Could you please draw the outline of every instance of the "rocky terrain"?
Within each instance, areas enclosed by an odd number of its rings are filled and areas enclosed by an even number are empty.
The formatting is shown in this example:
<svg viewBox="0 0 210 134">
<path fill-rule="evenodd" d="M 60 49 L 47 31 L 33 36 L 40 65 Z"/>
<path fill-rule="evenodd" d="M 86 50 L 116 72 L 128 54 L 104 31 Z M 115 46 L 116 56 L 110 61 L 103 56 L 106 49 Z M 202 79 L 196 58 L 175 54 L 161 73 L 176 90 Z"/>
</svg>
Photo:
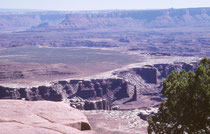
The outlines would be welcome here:
<svg viewBox="0 0 210 134">
<path fill-rule="evenodd" d="M 140 111 L 139 110 L 121 111 L 113 111 L 115 110 L 109 111 L 105 111 L 98 110 L 94 111 L 82 111 L 88 118 L 89 121 L 93 128 L 93 130 L 99 133 L 112 134 L 146 134 L 147 132 L 147 121 L 141 119 L 138 115 Z M 103 120 L 103 122 L 100 121 Z"/>
<path fill-rule="evenodd" d="M 1 31 L 10 31 L 8 30 L 15 31 L 21 30 L 23 31 L 29 29 L 29 28 L 42 30 L 42 28 L 53 29 L 60 28 L 75 30 L 80 30 L 108 28 L 117 28 L 130 29 L 139 27 L 140 28 L 162 28 L 190 26 L 196 26 L 203 27 L 210 26 L 209 20 L 210 20 L 210 8 L 198 8 L 180 9 L 176 9 L 170 8 L 172 9 L 158 10 L 131 10 L 126 11 L 122 10 L 118 11 L 111 10 L 109 11 L 96 11 L 76 12 L 72 12 L 40 11 L 14 11 L 10 10 L 2 12 L 0 10 L 1 18 L 1 23 L 0 27 Z"/>
<path fill-rule="evenodd" d="M 190 56 L 209 56 L 209 39 L 210 33 L 209 29 L 210 25 L 210 8 L 193 8 L 191 9 L 174 9 L 160 10 L 120 11 L 105 11 L 73 12 L 49 12 L 19 13 L 14 14 L 10 13 L 0 13 L 2 19 L 0 26 L 1 26 L 0 43 L 0 47 L 10 47 L 25 46 L 60 47 L 123 47 L 134 50 L 148 51 L 158 53 L 164 53 L 173 55 Z M 13 33 L 9 32 L 5 33 L 5 29 L 13 29 Z M 18 31 L 16 28 L 23 29 Z"/>
<path fill-rule="evenodd" d="M 130 110 L 112 110 L 110 111 L 104 110 L 86 111 L 88 110 L 82 111 L 88 118 L 93 128 L 93 130 L 99 133 L 114 134 L 146 134 L 147 132 L 147 118 L 152 115 L 152 114 L 157 113 L 157 108 L 146 108 L 148 109 L 144 109 L 138 110 L 140 109 Z M 100 120 L 103 120 L 103 122 L 100 122 Z"/>
<path fill-rule="evenodd" d="M 15 83 L 23 83 L 27 84 L 27 83 L 31 82 L 31 84 L 37 81 L 38 78 L 40 82 L 41 81 L 45 81 L 47 79 L 51 81 L 55 80 L 56 79 L 62 79 L 66 77 L 68 77 L 69 78 L 74 76 L 75 77 L 79 75 L 80 74 L 74 67 L 65 65 L 63 64 L 55 64 L 51 65 L 47 64 L 41 64 L 43 65 L 36 63 L 24 63 L 24 67 L 22 64 L 23 63 L 14 63 L 12 64 L 0 64 L 0 83 L 8 83 L 6 82 Z M 56 76 L 56 78 L 55 78 L 51 76 Z"/>
<path fill-rule="evenodd" d="M 44 101 L 42 100 L 61 102 L 76 109 L 87 110 L 83 112 L 87 117 L 93 127 L 93 130 L 97 133 L 105 133 L 109 134 L 122 133 L 129 134 L 146 133 L 147 119 L 150 114 L 155 112 L 154 108 L 157 109 L 162 99 L 160 92 L 162 80 L 173 71 L 183 69 L 187 71 L 194 71 L 199 59 L 200 58 L 188 57 L 181 59 L 181 57 L 161 56 L 156 59 L 149 59 L 143 62 L 126 65 L 121 68 L 95 75 L 82 78 L 75 78 L 57 81 L 50 83 L 41 83 L 38 85 L 28 85 L 9 84 L 1 84 L 0 89 L 0 99 L 8 99 L 34 101 Z"/>
<path fill-rule="evenodd" d="M 66 133 L 71 134 L 92 134 L 95 132 L 91 131 L 91 127 L 86 117 L 81 112 L 77 110 L 72 108 L 65 104 L 60 102 L 49 102 L 45 101 L 33 102 L 17 100 L 0 100 L 0 110 L 1 108 L 0 115 L 1 113 L 0 122 L 0 132 L 3 134 L 14 134 L 14 132 L 17 134 L 21 134 L 25 133 L 30 134 L 36 134 L 38 133 L 43 134 L 47 133 L 48 134 L 62 134 Z"/>
<path fill-rule="evenodd" d="M 0 99 L 20 99 L 32 101 L 44 100 L 53 101 L 61 101 L 74 108 L 82 110 L 88 110 L 83 112 L 87 117 L 93 127 L 93 130 L 97 133 L 102 133 L 113 134 L 117 133 L 122 134 L 131 134 L 146 133 L 147 123 L 147 118 L 151 113 L 157 111 L 153 108 L 157 109 L 162 99 L 160 92 L 162 80 L 173 71 L 183 69 L 187 71 L 192 70 L 193 72 L 197 64 L 198 58 L 190 58 L 180 59 L 180 57 L 170 57 L 166 56 L 158 59 L 146 61 L 141 63 L 131 64 L 115 70 L 92 76 L 80 79 L 74 79 L 59 81 L 46 85 L 42 85 L 31 87 L 17 87 L 17 85 L 4 85 L 0 86 Z"/>
<path fill-rule="evenodd" d="M 104 72 L 113 70 L 129 64 L 145 60 L 147 57 L 147 55 L 143 55 L 138 53 L 134 54 L 121 49 L 120 50 L 93 48 L 50 48 L 28 47 L 16 47 L 14 48 L 0 49 L 0 84 L 6 84 L 4 83 L 13 84 L 18 84 L 33 85 L 37 83 L 47 83 L 47 82 L 71 78 L 80 78 L 89 76 Z"/>
<path fill-rule="evenodd" d="M 123 29 L 129 28 L 130 29 L 138 27 L 141 28 L 158 28 L 173 27 L 194 26 L 210 26 L 209 24 L 210 16 L 210 9 L 209 8 L 205 8 L 201 9 L 181 9 L 175 10 L 177 9 L 159 10 L 154 10 L 132 11 L 110 11 L 99 13 L 101 12 L 85 13 L 68 14 L 65 19 L 59 25 L 60 27 L 65 28 L 69 28 L 73 30 L 84 29 L 106 28 L 122 28 L 123 26 Z"/>
<path fill-rule="evenodd" d="M 3 84 L 0 88 L 0 99 L 19 99 L 23 98 L 32 101 L 39 100 L 64 101 L 74 107 L 79 109 L 92 110 L 107 110 L 112 109 L 113 106 L 117 105 L 121 106 L 117 109 L 132 109 L 146 107 L 156 106 L 161 101 L 161 97 L 159 93 L 161 86 L 162 79 L 175 70 L 179 70 L 183 69 L 187 71 L 196 69 L 197 62 L 196 58 L 186 58 L 185 61 L 175 58 L 170 58 L 171 61 L 166 61 L 166 58 L 169 60 L 169 57 L 164 57 L 163 59 L 156 59 L 152 64 L 152 60 L 145 62 L 137 64 L 130 65 L 116 70 L 100 74 L 102 75 L 96 74 L 98 75 L 79 79 L 74 79 L 66 80 L 50 83 L 47 86 L 45 85 L 25 87 L 17 87 L 17 85 L 12 85 L 16 87 L 12 87 L 11 85 Z M 149 101 L 144 97 L 147 97 L 151 100 Z M 134 104 L 131 103 L 134 101 Z"/>
<path fill-rule="evenodd" d="M 0 12 L 0 99 L 13 99 L 13 101 L 6 100 L 2 100 L 0 104 L 1 124 L 0 130 L 7 134 L 17 131 L 17 133 L 29 132 L 34 133 L 87 133 L 126 134 L 146 133 L 147 119 L 151 114 L 155 114 L 160 103 L 164 97 L 160 92 L 162 85 L 162 81 L 172 72 L 177 70 L 194 71 L 200 58 L 204 56 L 210 56 L 210 29 L 210 8 L 193 8 L 187 9 L 148 10 L 134 11 L 99 11 L 77 12 L 49 12 L 39 11 L 17 12 L 9 11 Z M 91 129 L 90 125 L 95 132 L 91 131 L 79 131 L 85 129 Z M 82 113 L 74 109 L 78 109 L 86 115 L 90 123 Z"/>
</svg>

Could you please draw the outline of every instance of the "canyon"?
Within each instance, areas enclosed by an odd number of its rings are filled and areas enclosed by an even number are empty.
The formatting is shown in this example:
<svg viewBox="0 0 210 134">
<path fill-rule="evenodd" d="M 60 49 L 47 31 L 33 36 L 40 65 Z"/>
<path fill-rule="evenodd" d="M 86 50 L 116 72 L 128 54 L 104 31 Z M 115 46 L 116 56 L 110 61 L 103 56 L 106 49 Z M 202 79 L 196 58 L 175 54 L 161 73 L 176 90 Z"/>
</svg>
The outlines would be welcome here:
<svg viewBox="0 0 210 134">
<path fill-rule="evenodd" d="M 178 71 L 182 69 L 194 72 L 200 58 L 190 57 L 182 58 L 178 56 L 174 57 L 168 56 L 161 56 L 157 59 L 149 59 L 144 62 L 130 64 L 117 69 L 82 78 L 73 78 L 45 83 L 38 82 L 39 85 L 32 85 L 13 83 L 5 83 L 0 85 L 0 99 L 6 99 L 21 100 L 26 102 L 31 101 L 48 101 L 61 102 L 66 104 L 66 106 L 72 107 L 81 110 L 83 114 L 87 116 L 88 120 L 96 133 L 104 133 L 115 134 L 113 133 L 131 134 L 146 133 L 147 125 L 146 119 L 150 114 L 144 113 L 149 109 L 157 109 L 163 98 L 160 92 L 162 86 L 161 83 L 170 73 L 176 70 Z M 116 127 L 111 126 L 115 122 Z"/>
<path fill-rule="evenodd" d="M 200 60 L 203 56 L 210 57 L 210 8 L 199 8 L 177 9 L 172 8 L 163 10 L 118 10 L 74 12 L 44 11 L 14 11 L 12 10 L 0 11 L 0 100 L 6 104 L 0 104 L 0 107 L 8 107 L 13 110 L 11 105 L 21 105 L 18 110 L 25 109 L 30 109 L 29 104 L 34 105 L 34 111 L 24 111 L 28 114 L 36 114 L 36 109 L 42 109 L 46 106 L 58 107 L 57 112 L 65 113 L 71 122 L 72 113 L 67 112 L 69 108 L 79 114 L 89 126 L 90 131 L 84 133 L 129 134 L 147 133 L 147 120 L 149 116 L 156 113 L 158 108 L 164 97 L 161 93 L 162 85 L 163 80 L 172 72 L 182 70 L 194 72 Z M 64 124 L 58 124 L 54 130 L 53 122 L 49 122 L 45 126 L 56 133 L 67 133 L 71 129 L 77 133 L 83 133 L 74 126 L 69 128 Z M 19 121 L 6 122 L 2 125 L 9 123 L 15 126 L 23 127 L 34 132 L 34 127 L 41 127 L 38 125 L 30 126 L 31 122 L 20 124 Z M 12 133 L 9 129 L 5 129 L 5 133 Z M 39 130 L 45 132 L 46 127 Z M 57 126 L 62 126 L 63 131 Z M 41 121 L 46 120 L 44 116 Z"/>
<path fill-rule="evenodd" d="M 126 11 L 122 10 L 118 11 L 98 11 L 76 12 L 24 12 L 26 13 L 20 12 L 15 13 L 11 12 L 1 13 L 0 30 L 1 28 L 0 39 L 0 47 L 3 48 L 7 47 L 28 46 L 57 47 L 125 47 L 132 50 L 137 50 L 148 51 L 158 53 L 168 53 L 169 50 L 171 55 L 190 56 L 209 56 L 209 37 L 210 33 L 209 29 L 210 23 L 210 8 L 190 8 L 188 9 L 177 9 L 155 10 L 142 10 Z"/>
<path fill-rule="evenodd" d="M 161 101 L 161 97 L 160 92 L 162 80 L 168 76 L 171 72 L 176 71 L 183 69 L 187 71 L 194 71 L 198 63 L 198 59 L 194 58 L 186 58 L 188 62 L 177 61 L 177 57 L 171 59 L 170 57 L 171 63 L 164 63 L 164 56 L 163 60 L 159 59 L 152 62 L 158 62 L 155 64 L 151 64 L 152 60 L 145 63 L 131 67 L 124 67 L 113 71 L 105 72 L 107 74 L 97 74 L 97 76 L 90 76 L 85 78 L 65 80 L 61 81 L 53 82 L 48 84 L 49 86 L 42 85 L 34 87 L 19 87 L 13 88 L 8 85 L 0 86 L 0 99 L 22 99 L 32 101 L 42 100 L 55 101 L 64 101 L 74 107 L 78 109 L 85 110 L 109 110 L 116 105 L 119 106 L 118 109 L 136 109 L 146 107 L 155 107 Z M 141 98 L 149 96 L 148 104 L 144 104 L 141 99 Z M 127 105 L 127 103 L 132 103 L 133 101 L 139 105 Z"/>
<path fill-rule="evenodd" d="M 180 9 L 176 9 L 170 8 L 172 9 L 156 10 L 121 10 L 117 11 L 113 10 L 105 11 L 87 11 L 83 12 L 75 11 L 70 12 L 48 11 L 26 11 L 28 12 L 20 11 L 14 11 L 16 12 L 9 11 L 1 12 L 1 24 L 0 26 L 1 32 L 6 31 L 23 31 L 30 30 L 32 31 L 36 29 L 42 30 L 50 29 L 65 29 L 67 28 L 73 30 L 101 29 L 106 28 L 120 28 L 132 30 L 132 28 L 140 28 L 138 29 L 147 28 L 161 28 L 194 26 L 195 27 L 208 27 L 210 26 L 209 22 L 210 18 L 210 8 L 196 8 Z"/>
</svg>

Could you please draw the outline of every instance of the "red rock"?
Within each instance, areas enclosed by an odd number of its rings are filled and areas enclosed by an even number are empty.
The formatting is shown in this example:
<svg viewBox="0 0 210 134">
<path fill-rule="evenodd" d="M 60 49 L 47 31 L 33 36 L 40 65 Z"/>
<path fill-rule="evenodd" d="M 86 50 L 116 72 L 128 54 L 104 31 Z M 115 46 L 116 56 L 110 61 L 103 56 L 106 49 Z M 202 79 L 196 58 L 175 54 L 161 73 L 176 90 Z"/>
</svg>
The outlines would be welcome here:
<svg viewBox="0 0 210 134">
<path fill-rule="evenodd" d="M 59 134 L 86 134 L 95 133 L 92 131 L 80 131 L 83 130 L 90 130 L 91 128 L 87 119 L 80 111 L 72 108 L 65 104 L 61 102 L 38 101 L 34 102 L 25 101 L 17 100 L 0 100 L 0 133 L 3 134 Z"/>
</svg>

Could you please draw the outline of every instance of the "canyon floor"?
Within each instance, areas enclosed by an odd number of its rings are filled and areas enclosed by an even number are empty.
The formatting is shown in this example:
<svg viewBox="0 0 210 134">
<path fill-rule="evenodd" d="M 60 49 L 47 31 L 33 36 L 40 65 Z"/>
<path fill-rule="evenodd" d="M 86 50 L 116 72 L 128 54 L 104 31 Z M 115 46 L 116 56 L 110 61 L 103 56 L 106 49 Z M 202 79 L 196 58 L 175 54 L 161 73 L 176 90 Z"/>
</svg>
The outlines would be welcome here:
<svg viewBox="0 0 210 134">
<path fill-rule="evenodd" d="M 88 120 L 92 126 L 93 130 L 98 133 L 109 134 L 146 134 L 147 132 L 147 122 L 139 118 L 141 117 L 138 116 L 138 110 L 136 110 L 131 111 L 83 111 L 83 113 L 87 116 Z"/>
<path fill-rule="evenodd" d="M 9 84 L 19 84 L 32 85 L 38 83 L 45 83 L 63 79 L 74 78 L 81 78 L 95 75 L 123 67 L 123 66 L 138 62 L 144 61 L 146 59 L 146 55 L 141 55 L 139 51 L 139 53 L 128 52 L 123 49 L 105 48 L 74 48 L 76 47 L 70 48 L 51 48 L 29 47 L 19 47 L 15 48 L 6 48 L 0 50 L 0 84 L 8 83 Z"/>
</svg>

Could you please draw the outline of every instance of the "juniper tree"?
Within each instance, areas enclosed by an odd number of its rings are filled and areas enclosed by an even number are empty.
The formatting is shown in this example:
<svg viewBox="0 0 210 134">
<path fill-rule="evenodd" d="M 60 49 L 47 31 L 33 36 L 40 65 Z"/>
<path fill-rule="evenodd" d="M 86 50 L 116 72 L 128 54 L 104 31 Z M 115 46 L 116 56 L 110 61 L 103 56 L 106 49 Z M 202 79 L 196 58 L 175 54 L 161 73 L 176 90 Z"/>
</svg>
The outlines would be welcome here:
<svg viewBox="0 0 210 134">
<path fill-rule="evenodd" d="M 196 134 L 203 133 L 210 134 L 210 59 L 205 57 L 200 61 L 200 65 L 197 68 L 195 73 L 191 72 L 185 72 L 184 70 L 180 71 L 181 72 L 176 71 L 169 75 L 163 83 L 163 88 L 161 92 L 166 98 L 160 105 L 159 112 L 148 120 L 149 125 L 148 130 L 149 134 L 153 133 L 160 134 L 183 134 L 181 133 Z"/>
</svg>

